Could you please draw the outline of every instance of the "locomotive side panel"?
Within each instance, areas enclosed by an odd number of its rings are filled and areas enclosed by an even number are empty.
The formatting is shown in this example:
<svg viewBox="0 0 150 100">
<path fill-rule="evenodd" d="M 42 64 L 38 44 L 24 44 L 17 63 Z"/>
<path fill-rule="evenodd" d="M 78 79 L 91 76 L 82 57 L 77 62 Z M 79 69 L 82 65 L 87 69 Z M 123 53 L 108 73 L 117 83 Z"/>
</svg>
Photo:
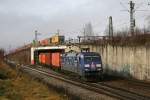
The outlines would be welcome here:
<svg viewBox="0 0 150 100">
<path fill-rule="evenodd" d="M 74 56 L 66 55 L 68 56 L 63 56 L 62 59 L 62 69 L 65 70 L 76 73 L 78 73 L 78 69 L 79 71 L 78 67 L 77 69 L 78 65 L 77 56 L 73 55 Z"/>
</svg>

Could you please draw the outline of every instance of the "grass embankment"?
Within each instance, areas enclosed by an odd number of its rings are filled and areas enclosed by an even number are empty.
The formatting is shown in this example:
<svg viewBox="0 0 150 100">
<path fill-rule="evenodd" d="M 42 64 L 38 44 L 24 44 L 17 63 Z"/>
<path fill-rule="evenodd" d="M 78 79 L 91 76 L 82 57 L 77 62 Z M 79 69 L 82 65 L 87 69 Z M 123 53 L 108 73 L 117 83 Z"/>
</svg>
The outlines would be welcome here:
<svg viewBox="0 0 150 100">
<path fill-rule="evenodd" d="M 61 94 L 60 94 L 53 90 L 51 90 L 45 85 L 36 81 L 28 76 L 21 73 L 18 75 L 16 71 L 11 69 L 9 66 L 4 63 L 0 62 L 0 100 L 65 100 L 68 98 L 66 97 L 65 97 Z"/>
</svg>

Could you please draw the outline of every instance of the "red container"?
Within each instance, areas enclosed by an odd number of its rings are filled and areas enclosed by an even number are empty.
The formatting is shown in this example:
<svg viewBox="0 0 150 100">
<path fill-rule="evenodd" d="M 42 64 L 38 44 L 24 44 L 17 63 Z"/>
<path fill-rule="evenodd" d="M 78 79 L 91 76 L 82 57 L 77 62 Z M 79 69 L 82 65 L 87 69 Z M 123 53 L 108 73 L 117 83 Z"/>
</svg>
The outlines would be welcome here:
<svg viewBox="0 0 150 100">
<path fill-rule="evenodd" d="M 42 64 L 46 64 L 46 56 L 47 55 L 43 54 L 41 56 L 41 62 Z"/>
<path fill-rule="evenodd" d="M 41 63 L 42 59 L 41 57 L 43 56 L 40 54 L 39 55 L 39 63 Z"/>
<path fill-rule="evenodd" d="M 55 68 L 60 68 L 60 53 L 52 53 L 52 66 L 57 67 Z"/>
<path fill-rule="evenodd" d="M 49 44 L 49 40 L 47 39 L 43 40 L 42 41 L 41 39 L 40 44 L 44 46 Z"/>
<path fill-rule="evenodd" d="M 45 54 L 46 56 L 45 60 L 46 58 L 46 65 L 51 65 L 51 53 L 47 53 Z"/>
</svg>

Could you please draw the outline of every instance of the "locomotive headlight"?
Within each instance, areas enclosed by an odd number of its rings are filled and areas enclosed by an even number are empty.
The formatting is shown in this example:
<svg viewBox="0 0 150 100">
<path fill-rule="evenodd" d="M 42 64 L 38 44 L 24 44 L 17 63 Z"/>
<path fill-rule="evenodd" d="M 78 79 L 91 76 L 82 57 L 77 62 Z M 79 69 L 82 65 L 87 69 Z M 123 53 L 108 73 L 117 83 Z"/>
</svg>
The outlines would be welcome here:
<svg viewBox="0 0 150 100">
<path fill-rule="evenodd" d="M 101 67 L 101 64 L 96 64 L 96 67 Z"/>
<path fill-rule="evenodd" d="M 101 68 L 97 69 L 99 71 L 102 69 L 99 69 Z"/>
<path fill-rule="evenodd" d="M 89 71 L 89 69 L 85 69 L 85 71 Z"/>
<path fill-rule="evenodd" d="M 90 65 L 89 64 L 85 64 L 85 67 L 90 67 Z"/>
</svg>

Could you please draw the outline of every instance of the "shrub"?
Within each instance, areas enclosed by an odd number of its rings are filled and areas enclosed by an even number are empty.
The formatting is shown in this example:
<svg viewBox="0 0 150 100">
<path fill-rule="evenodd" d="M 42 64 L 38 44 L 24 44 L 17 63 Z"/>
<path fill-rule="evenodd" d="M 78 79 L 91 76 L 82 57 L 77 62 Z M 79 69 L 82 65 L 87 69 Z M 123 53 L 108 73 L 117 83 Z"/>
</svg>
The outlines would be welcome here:
<svg viewBox="0 0 150 100">
<path fill-rule="evenodd" d="M 8 78 L 7 75 L 7 74 L 4 70 L 0 70 L 0 79 L 4 79 L 3 80 Z"/>
</svg>

